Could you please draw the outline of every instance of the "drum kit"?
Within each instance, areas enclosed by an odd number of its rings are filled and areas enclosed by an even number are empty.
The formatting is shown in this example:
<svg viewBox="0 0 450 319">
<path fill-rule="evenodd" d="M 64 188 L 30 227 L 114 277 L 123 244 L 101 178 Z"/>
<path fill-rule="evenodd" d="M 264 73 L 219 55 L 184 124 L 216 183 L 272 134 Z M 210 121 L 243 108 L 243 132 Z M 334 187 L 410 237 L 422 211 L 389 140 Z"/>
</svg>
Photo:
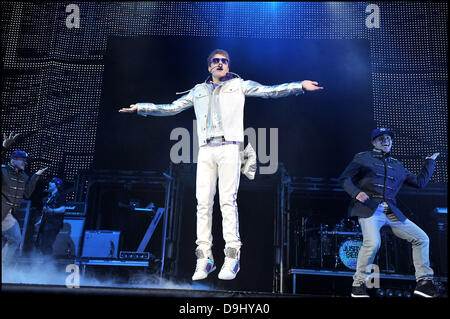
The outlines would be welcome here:
<svg viewBox="0 0 450 319">
<path fill-rule="evenodd" d="M 355 219 L 344 218 L 334 225 L 321 224 L 317 225 L 309 225 L 306 222 L 297 234 L 301 235 L 301 243 L 299 248 L 302 252 L 300 257 L 302 266 L 332 270 L 348 271 L 356 269 L 357 259 L 360 247 L 362 246 L 362 233 L 359 225 Z"/>
<path fill-rule="evenodd" d="M 293 261 L 297 268 L 338 271 L 355 271 L 356 269 L 359 251 L 363 243 L 363 238 L 360 226 L 356 219 L 347 218 L 339 219 L 311 214 L 301 216 L 293 221 L 295 240 L 295 255 Z M 393 233 L 390 227 L 383 227 L 380 232 L 381 240 L 381 246 L 376 255 L 374 261 L 384 273 L 399 273 L 412 274 L 414 273 L 411 249 L 411 244 L 406 241 L 398 239 Z M 402 251 L 401 256 L 396 252 Z"/>
</svg>

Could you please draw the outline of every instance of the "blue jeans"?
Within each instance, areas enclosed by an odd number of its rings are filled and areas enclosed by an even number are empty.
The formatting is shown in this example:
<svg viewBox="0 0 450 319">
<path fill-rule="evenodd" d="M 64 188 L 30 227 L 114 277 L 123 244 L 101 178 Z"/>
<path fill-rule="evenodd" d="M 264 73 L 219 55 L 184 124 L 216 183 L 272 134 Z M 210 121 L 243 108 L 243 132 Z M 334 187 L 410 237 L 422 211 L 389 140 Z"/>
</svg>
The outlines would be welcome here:
<svg viewBox="0 0 450 319">
<path fill-rule="evenodd" d="M 353 286 L 358 286 L 365 282 L 371 273 L 366 267 L 372 264 L 381 243 L 380 230 L 384 225 L 390 226 L 394 234 L 398 237 L 406 240 L 412 244 L 412 254 L 415 271 L 415 276 L 417 281 L 424 279 L 432 279 L 434 272 L 430 267 L 429 256 L 429 239 L 425 232 L 414 223 L 408 219 L 402 222 L 387 208 L 380 204 L 372 216 L 368 217 L 359 217 L 358 219 L 363 235 L 363 244 L 360 249 L 358 256 L 356 272 L 353 277 Z"/>
<path fill-rule="evenodd" d="M 2 264 L 6 265 L 11 263 L 15 261 L 16 252 L 20 245 L 21 239 L 21 232 L 20 227 L 18 222 L 14 219 L 15 221 L 13 225 L 4 231 L 2 226 Z M 6 253 L 4 255 L 3 250 L 6 249 Z"/>
</svg>

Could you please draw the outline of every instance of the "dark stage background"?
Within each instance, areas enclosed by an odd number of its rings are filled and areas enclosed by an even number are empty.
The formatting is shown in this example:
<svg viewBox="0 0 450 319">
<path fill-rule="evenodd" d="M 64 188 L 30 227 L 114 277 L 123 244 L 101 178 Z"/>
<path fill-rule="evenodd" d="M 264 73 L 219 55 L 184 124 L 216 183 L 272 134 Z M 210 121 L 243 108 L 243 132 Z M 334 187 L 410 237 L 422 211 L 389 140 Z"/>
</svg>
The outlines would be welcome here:
<svg viewBox="0 0 450 319">
<path fill-rule="evenodd" d="M 437 151 L 441 152 L 432 182 L 447 184 L 447 18 L 448 8 L 446 3 L 386 2 L 379 3 L 381 23 L 379 28 L 367 28 L 368 4 L 364 2 L 321 3 L 311 2 L 264 3 L 214 2 L 195 3 L 187 2 L 82 2 L 77 4 L 83 17 L 79 28 L 67 28 L 66 3 L 1 2 L 1 32 L 2 74 L 2 133 L 13 131 L 22 133 L 15 147 L 25 150 L 38 160 L 30 164 L 30 172 L 49 164 L 48 175 L 60 175 L 67 183 L 73 183 L 78 179 L 80 171 L 94 167 L 94 155 L 98 140 L 103 140 L 101 125 L 111 125 L 100 120 L 99 115 L 105 111 L 105 101 L 110 109 L 143 100 L 165 103 L 176 99 L 175 92 L 189 89 L 206 78 L 205 54 L 217 46 L 229 49 L 233 59 L 232 69 L 243 77 L 267 84 L 307 78 L 317 79 L 327 89 L 318 94 L 274 101 L 248 100 L 246 112 L 261 111 L 261 117 L 246 116 L 246 126 L 270 127 L 277 124 L 281 134 L 297 133 L 292 126 L 283 127 L 275 122 L 296 112 L 299 119 L 296 127 L 303 130 L 298 137 L 300 153 L 293 155 L 303 165 L 289 165 L 292 174 L 307 175 L 316 173 L 306 159 L 325 143 L 319 124 L 330 124 L 327 133 L 343 122 L 340 117 L 370 118 L 378 126 L 388 127 L 398 132 L 393 153 L 413 172 L 419 172 L 424 157 Z M 122 87 L 116 88 L 124 94 L 116 101 L 111 101 L 112 95 L 101 97 L 111 79 L 104 74 L 113 71 L 110 65 L 117 62 L 118 76 L 124 76 Z M 174 74 L 184 74 L 181 78 L 173 77 L 171 85 L 161 84 L 161 93 L 136 85 L 128 88 L 127 83 L 154 81 L 174 69 Z M 192 124 L 186 122 L 191 110 L 170 119 L 140 119 L 146 128 L 168 121 L 167 127 L 173 127 L 182 124 L 191 130 Z M 182 49 L 175 61 L 184 61 L 181 57 L 188 53 L 190 60 L 178 63 L 165 58 L 175 56 L 168 43 L 159 47 L 149 46 L 158 39 L 171 39 L 175 49 L 186 39 L 191 39 Z M 363 96 L 357 107 L 371 106 L 370 114 L 351 113 L 349 107 L 358 108 L 344 99 L 333 99 L 333 95 Z M 353 89 L 355 81 L 345 82 L 339 77 L 351 74 L 354 80 L 365 71 L 369 82 L 355 83 L 362 86 L 371 83 L 367 91 Z M 349 133 L 345 130 L 332 137 L 369 135 L 371 127 L 361 125 L 362 130 Z M 152 164 L 150 154 L 155 138 L 147 140 L 146 159 L 133 164 L 143 166 Z M 119 37 L 131 47 L 122 47 L 111 57 L 110 51 Z M 349 154 L 359 150 L 362 145 L 344 142 Z M 277 53 L 290 59 L 262 60 Z M 324 43 L 341 56 L 334 57 L 332 51 L 322 52 Z M 278 103 L 286 103 L 283 112 L 276 112 Z M 280 161 L 289 158 L 284 151 L 280 148 Z M 106 143 L 115 144 L 118 136 L 113 135 Z M 119 122 L 137 124 L 125 116 Z M 317 136 L 321 143 L 313 143 L 311 136 Z M 74 199 L 78 194 L 68 193 L 68 199 Z M 192 41 L 202 44 L 198 47 L 191 45 Z M 347 59 L 341 59 L 347 47 Z M 336 71 L 336 78 L 330 77 L 332 70 Z M 158 74 L 148 74 L 146 67 Z M 181 66 L 191 71 L 182 73 Z M 97 157 L 97 165 L 105 161 Z M 131 140 L 124 150 L 131 149 Z M 292 47 L 276 46 L 290 43 Z M 345 62 L 335 66 L 332 61 Z M 119 145 L 124 145 L 122 139 L 118 138 Z M 168 128 L 161 136 L 167 137 Z M 11 153 L 5 152 L 4 161 Z M 139 43 L 144 51 L 138 52 Z M 161 156 L 168 156 L 168 152 L 162 152 Z M 263 70 L 272 68 L 270 73 Z"/>
<path fill-rule="evenodd" d="M 195 116 L 193 107 L 175 116 L 165 117 L 144 117 L 116 112 L 118 108 L 139 102 L 170 103 L 181 96 L 174 93 L 184 91 L 205 80 L 208 75 L 205 57 L 215 48 L 222 48 L 228 51 L 231 57 L 230 70 L 240 75 L 244 80 L 250 79 L 266 85 L 278 84 L 308 79 L 318 81 L 325 89 L 317 92 L 277 99 L 246 98 L 244 128 L 266 128 L 267 154 L 270 154 L 269 135 L 270 128 L 278 128 L 278 161 L 284 163 L 289 173 L 302 176 L 327 177 L 337 177 L 356 153 L 370 148 L 370 128 L 374 127 L 369 56 L 369 43 L 365 40 L 297 40 L 275 39 L 242 39 L 156 36 L 131 38 L 110 37 L 105 57 L 104 82 L 94 160 L 94 168 L 121 169 L 163 170 L 168 167 L 170 148 L 179 141 L 170 141 L 170 133 L 174 128 L 181 127 L 188 129 L 191 136 L 191 162 L 193 158 L 193 120 Z M 253 145 L 257 153 L 259 146 Z"/>
</svg>

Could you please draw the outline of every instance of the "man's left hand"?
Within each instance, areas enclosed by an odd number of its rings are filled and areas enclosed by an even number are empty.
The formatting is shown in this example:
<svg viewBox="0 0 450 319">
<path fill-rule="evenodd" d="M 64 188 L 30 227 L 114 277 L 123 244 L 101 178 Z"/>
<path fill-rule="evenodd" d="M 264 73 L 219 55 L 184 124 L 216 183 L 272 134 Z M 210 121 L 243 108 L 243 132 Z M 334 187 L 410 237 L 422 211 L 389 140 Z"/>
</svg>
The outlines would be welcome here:
<svg viewBox="0 0 450 319">
<path fill-rule="evenodd" d="M 42 169 L 41 169 L 36 172 L 36 175 L 41 175 L 49 168 L 47 167 Z"/>
<path fill-rule="evenodd" d="M 436 158 L 441 154 L 439 153 L 435 153 L 430 156 L 426 157 L 426 159 L 431 159 L 436 160 Z"/>
<path fill-rule="evenodd" d="M 302 83 L 302 88 L 306 91 L 314 91 L 321 90 L 324 88 L 318 86 L 318 82 L 308 80 L 304 80 Z"/>
</svg>

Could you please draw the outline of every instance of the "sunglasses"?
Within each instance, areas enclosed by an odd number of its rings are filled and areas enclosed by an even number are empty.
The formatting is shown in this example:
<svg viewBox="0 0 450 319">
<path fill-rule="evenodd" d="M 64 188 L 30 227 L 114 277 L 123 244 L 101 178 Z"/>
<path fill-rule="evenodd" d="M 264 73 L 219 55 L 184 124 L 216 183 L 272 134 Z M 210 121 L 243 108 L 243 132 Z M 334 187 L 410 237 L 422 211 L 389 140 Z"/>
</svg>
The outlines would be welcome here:
<svg viewBox="0 0 450 319">
<path fill-rule="evenodd" d="M 24 165 L 28 165 L 28 163 L 27 159 L 21 158 L 15 158 L 17 159 L 12 159 L 15 160 L 17 162 L 22 162 L 23 164 Z"/>
<path fill-rule="evenodd" d="M 229 59 L 225 58 L 212 58 L 211 61 L 212 64 L 218 64 L 220 61 L 222 64 L 226 64 L 226 66 L 229 62 Z"/>
</svg>

